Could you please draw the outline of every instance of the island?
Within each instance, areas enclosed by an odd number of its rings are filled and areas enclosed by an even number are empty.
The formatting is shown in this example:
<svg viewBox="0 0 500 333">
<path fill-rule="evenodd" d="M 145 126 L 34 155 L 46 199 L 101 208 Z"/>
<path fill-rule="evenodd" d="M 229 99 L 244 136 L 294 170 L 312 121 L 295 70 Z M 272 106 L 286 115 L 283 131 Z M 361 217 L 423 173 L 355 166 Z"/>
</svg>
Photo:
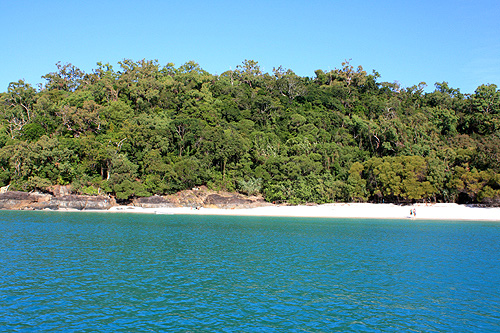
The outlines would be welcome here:
<svg viewBox="0 0 500 333">
<path fill-rule="evenodd" d="M 117 206 L 147 209 L 176 207 L 257 208 L 357 204 L 392 204 L 408 211 L 413 205 L 446 204 L 489 207 L 500 207 L 500 92 L 495 84 L 482 84 L 472 93 L 464 93 L 445 82 L 437 82 L 431 90 L 422 82 L 406 88 L 395 82 L 380 82 L 381 75 L 344 61 L 339 68 L 315 71 L 312 77 L 303 77 L 279 65 L 266 74 L 255 60 L 245 60 L 233 70 L 211 75 L 192 60 L 178 67 L 171 63 L 162 66 L 155 60 L 124 60 L 117 67 L 100 61 L 90 74 L 70 64 L 57 63 L 57 70 L 44 76 L 46 84 L 34 87 L 23 80 L 12 82 L 0 96 L 0 183 L 3 209 L 51 209 L 108 210 Z M 204 196 L 193 194 L 202 187 Z M 178 199 L 185 195 L 196 200 Z M 420 208 L 415 218 L 422 217 Z"/>
</svg>

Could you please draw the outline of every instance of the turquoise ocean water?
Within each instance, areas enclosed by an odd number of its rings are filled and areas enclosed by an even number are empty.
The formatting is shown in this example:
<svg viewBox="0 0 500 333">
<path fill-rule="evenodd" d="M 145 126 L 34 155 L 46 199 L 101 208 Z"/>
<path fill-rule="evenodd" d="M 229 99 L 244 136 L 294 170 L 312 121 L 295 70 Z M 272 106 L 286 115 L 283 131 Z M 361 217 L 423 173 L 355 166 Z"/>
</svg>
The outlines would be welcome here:
<svg viewBox="0 0 500 333">
<path fill-rule="evenodd" d="M 38 332 L 42 331 L 69 332 L 332 332 L 500 332 L 500 223 L 402 220 L 398 221 L 330 219 L 196 216 L 4 211 L 0 213 L 0 331 Z"/>
</svg>

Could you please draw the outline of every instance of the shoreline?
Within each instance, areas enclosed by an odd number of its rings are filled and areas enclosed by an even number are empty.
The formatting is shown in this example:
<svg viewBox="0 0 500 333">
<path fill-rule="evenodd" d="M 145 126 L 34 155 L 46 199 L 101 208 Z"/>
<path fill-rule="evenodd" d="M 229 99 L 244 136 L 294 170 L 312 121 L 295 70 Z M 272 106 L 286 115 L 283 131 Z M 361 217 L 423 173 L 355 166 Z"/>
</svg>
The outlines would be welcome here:
<svg viewBox="0 0 500 333">
<path fill-rule="evenodd" d="M 461 205 L 454 203 L 420 203 L 404 205 L 399 205 L 391 203 L 343 203 L 307 204 L 294 206 L 283 204 L 273 204 L 265 202 L 262 197 L 250 197 L 235 193 L 217 192 L 211 191 L 204 187 L 183 191 L 167 196 L 155 196 L 136 199 L 127 205 L 118 205 L 113 197 L 105 196 L 95 196 L 73 195 L 56 191 L 52 194 L 42 193 L 31 193 L 15 191 L 0 193 L 0 210 L 17 210 L 69 212 L 127 213 L 170 215 L 202 215 L 274 217 L 342 218 L 363 219 L 401 219 L 424 220 L 439 220 L 500 221 L 500 207 L 485 207 L 470 205 Z M 415 209 L 416 215 L 412 215 Z"/>
<path fill-rule="evenodd" d="M 96 210 L 94 212 L 133 213 L 167 215 L 213 215 L 271 217 L 298 217 L 321 218 L 351 218 L 374 219 L 400 219 L 423 220 L 441 220 L 500 221 L 500 207 L 473 207 L 455 204 L 444 203 L 432 204 L 417 204 L 405 206 L 390 204 L 356 203 L 332 203 L 312 206 L 303 205 L 299 206 L 268 206 L 252 208 L 236 208 L 232 209 L 179 207 L 175 208 L 144 208 L 132 206 L 116 206 L 104 211 Z M 416 212 L 416 217 L 409 214 L 414 208 Z"/>
</svg>

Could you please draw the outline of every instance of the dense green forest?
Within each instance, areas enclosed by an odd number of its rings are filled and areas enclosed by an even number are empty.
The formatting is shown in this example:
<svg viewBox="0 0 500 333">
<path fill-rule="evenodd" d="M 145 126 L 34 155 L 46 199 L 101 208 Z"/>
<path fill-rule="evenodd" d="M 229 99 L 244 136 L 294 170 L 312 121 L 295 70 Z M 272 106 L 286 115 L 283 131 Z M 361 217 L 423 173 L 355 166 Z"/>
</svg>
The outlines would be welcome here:
<svg viewBox="0 0 500 333">
<path fill-rule="evenodd" d="M 248 194 L 262 194 L 267 201 L 288 203 L 352 201 L 389 202 L 401 203 L 419 201 L 500 204 L 500 92 L 494 84 L 480 85 L 473 94 L 464 94 L 444 82 L 435 84 L 434 92 L 424 93 L 425 83 L 410 87 L 402 87 L 396 83 L 378 82 L 380 75 L 376 72 L 369 74 L 360 66 L 355 68 L 347 60 L 337 69 L 327 71 L 317 70 L 314 77 L 301 77 L 285 67 L 274 68 L 272 73 L 264 73 L 256 61 L 246 60 L 235 69 L 216 75 L 208 73 L 193 61 L 176 68 L 171 62 L 164 67 L 156 61 L 140 61 L 122 60 L 115 69 L 111 64 L 98 63 L 92 73 L 85 73 L 71 64 L 57 64 L 57 71 L 43 76 L 46 84 L 35 87 L 21 80 L 10 84 L 7 91 L 0 94 L 0 186 L 10 185 L 10 190 L 45 191 L 51 185 L 71 185 L 76 194 L 110 194 L 123 201 L 140 196 L 171 193 L 201 185 L 217 190 L 235 191 Z"/>
</svg>

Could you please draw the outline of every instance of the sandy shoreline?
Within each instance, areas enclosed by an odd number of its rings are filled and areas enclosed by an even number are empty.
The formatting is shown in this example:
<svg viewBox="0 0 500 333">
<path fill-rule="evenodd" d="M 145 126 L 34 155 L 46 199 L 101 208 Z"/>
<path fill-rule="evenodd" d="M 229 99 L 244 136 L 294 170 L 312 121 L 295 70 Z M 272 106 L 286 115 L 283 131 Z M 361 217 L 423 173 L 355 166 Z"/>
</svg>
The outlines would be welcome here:
<svg viewBox="0 0 500 333">
<path fill-rule="evenodd" d="M 384 219 L 407 219 L 411 218 L 417 220 L 449 220 L 500 221 L 500 208 L 493 208 L 473 207 L 455 204 L 419 204 L 404 206 L 389 204 L 351 203 L 335 203 L 312 206 L 271 206 L 246 209 L 226 209 L 204 208 L 195 209 L 187 207 L 177 208 L 144 208 L 128 206 L 117 206 L 112 208 L 107 212 L 142 213 L 172 215 L 222 215 L 245 216 L 271 216 L 296 217 L 341 218 L 361 218 Z M 410 215 L 410 210 L 416 209 L 416 217 Z"/>
</svg>

